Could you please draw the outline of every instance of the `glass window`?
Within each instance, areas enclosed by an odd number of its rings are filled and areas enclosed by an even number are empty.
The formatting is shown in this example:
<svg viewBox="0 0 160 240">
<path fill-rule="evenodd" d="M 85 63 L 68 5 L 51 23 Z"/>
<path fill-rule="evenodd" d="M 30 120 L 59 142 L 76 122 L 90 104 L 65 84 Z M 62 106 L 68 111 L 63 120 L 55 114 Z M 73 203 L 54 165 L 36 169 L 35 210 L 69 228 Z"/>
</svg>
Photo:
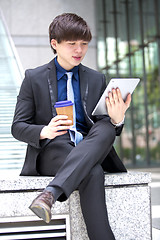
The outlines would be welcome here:
<svg viewBox="0 0 160 240">
<path fill-rule="evenodd" d="M 97 18 L 97 30 L 98 58 L 99 70 L 106 74 L 107 83 L 111 77 L 139 77 L 141 80 L 132 97 L 132 104 L 126 115 L 125 126 L 120 138 L 117 140 L 115 145 L 125 163 L 129 165 L 143 166 L 148 165 L 160 164 L 160 95 L 160 38 L 159 40 L 160 32 L 160 5 L 159 1 L 141 0 L 120 1 L 116 0 L 96 0 Z"/>
</svg>

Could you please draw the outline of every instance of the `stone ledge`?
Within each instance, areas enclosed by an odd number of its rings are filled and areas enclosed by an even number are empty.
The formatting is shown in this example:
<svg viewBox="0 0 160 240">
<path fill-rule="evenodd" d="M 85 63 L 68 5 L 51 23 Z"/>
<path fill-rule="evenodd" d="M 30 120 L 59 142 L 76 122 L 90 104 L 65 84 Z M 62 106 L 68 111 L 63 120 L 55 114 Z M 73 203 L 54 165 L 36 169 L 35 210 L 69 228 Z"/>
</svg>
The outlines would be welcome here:
<svg viewBox="0 0 160 240">
<path fill-rule="evenodd" d="M 36 177 L 30 176 L 13 176 L 15 177 L 6 176 L 5 179 L 1 177 L 0 178 L 0 192 L 5 191 L 10 191 L 25 190 L 25 191 L 29 190 L 33 190 L 44 189 L 53 178 L 54 177 L 50 177 L 34 176 Z M 129 172 L 127 173 L 116 173 L 112 174 L 108 173 L 105 174 L 105 187 L 110 186 L 118 186 L 122 185 L 123 186 L 132 185 L 147 184 L 151 182 L 151 173 L 137 172 Z"/>
<path fill-rule="evenodd" d="M 126 173 L 122 173 L 106 174 L 105 177 L 105 186 L 110 186 L 110 185 L 114 186 L 127 185 L 132 185 L 147 184 L 151 182 L 151 173 L 143 172 L 137 172 L 129 171 Z"/>
<path fill-rule="evenodd" d="M 105 187 L 106 203 L 108 211 L 108 215 L 111 227 L 115 235 L 116 240 L 151 240 L 151 223 L 150 190 L 149 184 L 151 181 L 151 173 L 135 172 L 131 171 L 127 173 L 105 174 Z M 0 215 L 1 219 L 5 219 L 7 217 L 20 217 L 33 216 L 32 212 L 28 208 L 31 202 L 37 195 L 37 190 L 43 190 L 53 178 L 49 177 L 11 176 L 4 177 L 0 176 L 0 196 L 1 206 Z M 71 240 L 81 240 L 83 239 L 88 240 L 86 229 L 81 211 L 79 195 L 78 191 L 74 191 L 68 200 L 62 203 L 57 202 L 52 210 L 53 217 L 59 215 L 66 214 L 69 218 L 70 224 L 69 228 L 71 233 Z"/>
</svg>

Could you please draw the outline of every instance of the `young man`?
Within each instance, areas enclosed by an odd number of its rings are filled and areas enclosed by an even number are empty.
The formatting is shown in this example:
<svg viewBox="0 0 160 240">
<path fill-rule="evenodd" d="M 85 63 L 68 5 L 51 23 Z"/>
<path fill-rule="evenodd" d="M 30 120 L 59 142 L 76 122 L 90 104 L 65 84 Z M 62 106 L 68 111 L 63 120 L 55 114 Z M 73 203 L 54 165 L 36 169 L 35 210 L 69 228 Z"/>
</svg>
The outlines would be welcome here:
<svg viewBox="0 0 160 240">
<path fill-rule="evenodd" d="M 113 147 L 115 137 L 121 133 L 123 126 L 124 115 L 130 104 L 131 98 L 129 93 L 126 102 L 123 101 L 119 89 L 114 89 L 106 100 L 109 115 L 105 116 L 92 116 L 92 112 L 103 92 L 106 86 L 105 76 L 104 75 L 82 65 L 81 63 L 88 49 L 88 44 L 92 38 L 90 30 L 86 22 L 80 17 L 74 14 L 66 13 L 56 17 L 50 25 L 49 30 L 51 47 L 57 55 L 50 63 L 32 70 L 27 70 L 18 96 L 14 119 L 12 126 L 12 133 L 14 137 L 21 141 L 28 143 L 28 147 L 25 162 L 22 170 L 21 175 L 32 175 L 55 176 L 55 177 L 46 188 L 31 204 L 30 209 L 38 216 L 48 223 L 51 219 L 51 208 L 55 201 L 65 201 L 75 189 L 79 189 L 81 207 L 84 219 L 87 227 L 88 235 L 91 240 L 111 240 L 115 239 L 108 221 L 107 211 L 105 202 L 104 181 L 104 171 L 111 172 L 125 172 L 126 170 L 116 153 Z M 75 145 L 71 136 L 70 120 L 67 120 L 67 115 L 57 115 L 54 107 L 55 101 L 63 101 L 67 99 L 67 81 L 68 72 L 72 72 L 72 83 L 74 95 L 74 101 L 76 113 L 76 129 L 82 140 Z"/>
</svg>

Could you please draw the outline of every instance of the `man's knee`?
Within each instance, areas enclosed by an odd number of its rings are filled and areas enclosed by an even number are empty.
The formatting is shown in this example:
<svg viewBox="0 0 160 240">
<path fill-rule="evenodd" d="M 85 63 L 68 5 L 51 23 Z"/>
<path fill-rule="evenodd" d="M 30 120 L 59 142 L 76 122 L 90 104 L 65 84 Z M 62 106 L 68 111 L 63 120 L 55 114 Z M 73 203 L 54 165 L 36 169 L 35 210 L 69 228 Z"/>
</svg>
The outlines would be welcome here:
<svg viewBox="0 0 160 240">
<path fill-rule="evenodd" d="M 101 141 L 105 141 L 106 139 L 106 138 L 111 140 L 114 141 L 116 136 L 116 132 L 114 126 L 113 126 L 108 118 L 104 118 L 106 119 L 103 119 L 94 124 L 94 125 L 91 130 L 91 135 L 94 134 L 98 137 Z"/>
</svg>

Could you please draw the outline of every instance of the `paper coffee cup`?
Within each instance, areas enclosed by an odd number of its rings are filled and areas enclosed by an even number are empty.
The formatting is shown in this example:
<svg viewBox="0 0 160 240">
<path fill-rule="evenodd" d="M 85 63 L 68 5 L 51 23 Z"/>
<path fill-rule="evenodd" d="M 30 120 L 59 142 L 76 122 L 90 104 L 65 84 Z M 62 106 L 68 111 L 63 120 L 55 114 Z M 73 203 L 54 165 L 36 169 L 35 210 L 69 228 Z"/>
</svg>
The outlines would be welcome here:
<svg viewBox="0 0 160 240">
<path fill-rule="evenodd" d="M 67 125 L 73 125 L 73 104 L 72 101 L 65 100 L 67 101 L 62 101 L 56 102 L 54 106 L 56 109 L 58 115 L 67 115 L 68 117 L 67 121 L 68 120 L 71 120 L 72 122 L 72 123 Z"/>
</svg>

